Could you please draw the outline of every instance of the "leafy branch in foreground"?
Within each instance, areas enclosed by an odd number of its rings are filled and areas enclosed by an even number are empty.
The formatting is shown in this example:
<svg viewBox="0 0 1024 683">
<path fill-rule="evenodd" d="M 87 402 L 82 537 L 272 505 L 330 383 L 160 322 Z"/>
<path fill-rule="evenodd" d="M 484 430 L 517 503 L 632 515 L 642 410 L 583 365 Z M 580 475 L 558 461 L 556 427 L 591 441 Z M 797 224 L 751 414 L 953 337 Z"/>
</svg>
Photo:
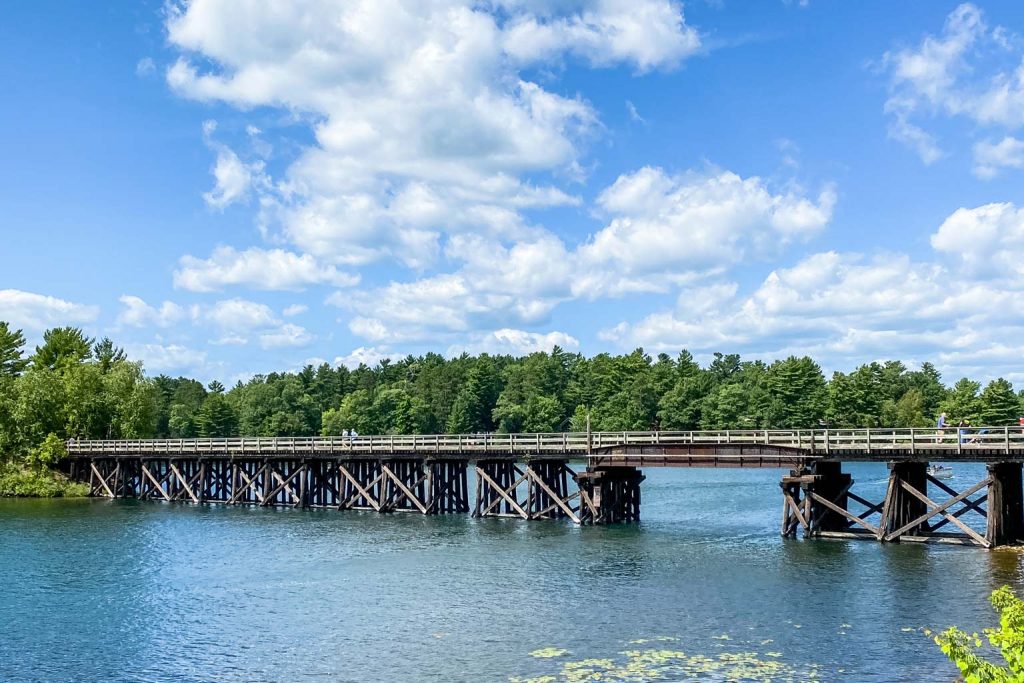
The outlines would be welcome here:
<svg viewBox="0 0 1024 683">
<path fill-rule="evenodd" d="M 1024 680 L 1024 602 L 1015 596 L 1008 587 L 1004 586 L 991 593 L 990 601 L 995 609 L 1000 612 L 1000 624 L 998 628 L 984 629 L 983 633 L 989 645 L 998 650 L 1006 665 L 998 665 L 984 658 L 981 653 L 984 643 L 978 633 L 969 634 L 954 626 L 933 636 L 935 642 L 960 671 L 966 683 L 1012 683 Z"/>
</svg>

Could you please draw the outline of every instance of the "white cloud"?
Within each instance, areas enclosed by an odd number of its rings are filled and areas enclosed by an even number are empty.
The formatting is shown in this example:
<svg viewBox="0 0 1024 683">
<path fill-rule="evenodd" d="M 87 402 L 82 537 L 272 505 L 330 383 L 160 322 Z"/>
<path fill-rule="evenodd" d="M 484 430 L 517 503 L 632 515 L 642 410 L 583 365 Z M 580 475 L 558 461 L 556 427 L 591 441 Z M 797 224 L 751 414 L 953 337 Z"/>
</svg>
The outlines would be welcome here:
<svg viewBox="0 0 1024 683">
<path fill-rule="evenodd" d="M 986 140 L 976 143 L 973 148 L 975 166 L 974 171 L 977 176 L 984 179 L 995 177 L 1003 168 L 1024 168 L 1024 141 L 1011 136 L 1006 136 L 998 142 Z"/>
<path fill-rule="evenodd" d="M 657 168 L 646 167 L 634 173 L 622 175 L 599 195 L 597 202 L 612 218 L 611 222 L 579 250 L 584 276 L 576 285 L 594 296 L 606 292 L 663 289 L 666 281 L 687 281 L 697 274 L 713 272 L 755 256 L 779 253 L 780 247 L 819 232 L 830 220 L 835 200 L 834 190 L 826 187 L 815 201 L 794 191 L 772 192 L 759 177 L 742 178 L 731 172 L 671 176 Z"/>
<path fill-rule="evenodd" d="M 386 358 L 398 358 L 385 348 L 371 347 L 358 347 L 348 354 L 344 356 L 335 357 L 334 366 L 344 366 L 350 369 L 356 369 L 360 364 L 364 364 L 370 367 L 377 365 L 380 361 Z"/>
<path fill-rule="evenodd" d="M 461 265 L 456 272 L 433 275 L 409 282 L 393 282 L 376 290 L 334 294 L 326 302 L 354 311 L 348 327 L 355 334 L 377 344 L 429 339 L 436 340 L 480 330 L 544 324 L 558 304 L 575 299 L 615 296 L 633 292 L 666 291 L 672 286 L 694 282 L 749 258 L 779 253 L 780 247 L 818 232 L 830 219 L 835 196 L 828 187 L 813 201 L 794 190 L 772 191 L 763 180 L 724 172 L 671 176 L 660 169 L 648 168 L 622 176 L 599 196 L 598 203 L 613 219 L 599 234 L 573 250 L 552 234 L 540 232 L 507 246 L 491 236 L 457 235 L 450 237 L 444 255 Z"/>
<path fill-rule="evenodd" d="M 265 349 L 269 349 L 287 347 L 300 347 L 308 345 L 315 338 L 305 328 L 291 323 L 286 323 L 274 330 L 260 335 L 260 345 Z"/>
<path fill-rule="evenodd" d="M 724 350 L 771 358 L 793 353 L 809 354 L 836 368 L 874 358 L 928 359 L 950 372 L 963 373 L 1006 363 L 1015 346 L 1006 342 L 1024 336 L 1024 268 L 1015 263 L 1024 243 L 1024 212 L 1011 204 L 994 204 L 953 212 L 931 238 L 937 252 L 948 252 L 952 260 L 949 266 L 896 254 L 869 257 L 850 253 L 824 252 L 805 257 L 792 267 L 775 269 L 751 293 L 736 297 L 737 285 L 722 282 L 681 295 L 678 307 L 604 329 L 598 336 L 626 348 L 641 346 L 654 351 L 688 348 L 698 354 Z M 706 298 L 709 306 L 692 305 Z"/>
<path fill-rule="evenodd" d="M 277 321 L 273 312 L 267 305 L 243 299 L 236 298 L 217 302 L 211 307 L 193 307 L 193 320 L 208 321 L 225 332 L 236 331 L 250 331 L 275 325 Z"/>
<path fill-rule="evenodd" d="M 243 109 L 265 106 L 287 109 L 312 125 L 316 143 L 306 148 L 275 184 L 263 176 L 263 166 L 247 164 L 224 146 L 217 147 L 216 187 L 207 197 L 215 206 L 225 206 L 257 188 L 264 222 L 277 237 L 329 263 L 362 264 L 387 257 L 415 269 L 430 267 L 441 254 L 442 235 L 470 231 L 515 241 L 526 229 L 520 211 L 531 207 L 578 203 L 578 199 L 549 184 L 551 174 L 579 175 L 580 142 L 601 128 L 594 111 L 582 98 L 558 94 L 522 77 L 520 67 L 537 60 L 572 54 L 595 66 L 627 64 L 639 71 L 671 67 L 700 47 L 698 33 L 684 22 L 680 3 L 669 0 L 596 0 L 566 4 L 511 1 L 480 3 L 471 0 L 318 2 L 293 3 L 275 8 L 196 0 L 171 11 L 167 24 L 169 41 L 183 53 L 167 72 L 168 84 L 183 96 L 206 101 L 222 101 Z M 524 181 L 526 174 L 540 179 L 537 185 Z"/>
<path fill-rule="evenodd" d="M 579 340 L 563 332 L 538 333 L 508 328 L 483 333 L 473 333 L 466 342 L 450 346 L 445 354 L 451 357 L 457 356 L 464 352 L 477 354 L 485 352 L 494 355 L 514 355 L 519 356 L 541 351 L 550 351 L 555 345 L 567 350 L 579 349 Z"/>
<path fill-rule="evenodd" d="M 151 306 L 139 297 L 130 295 L 122 295 L 119 300 L 125 308 L 117 316 L 117 324 L 135 327 L 145 327 L 154 326 L 164 328 L 169 327 L 181 321 L 185 316 L 185 310 L 179 305 L 169 301 L 163 302 L 159 308 Z"/>
<path fill-rule="evenodd" d="M 129 358 L 141 360 L 148 372 L 183 371 L 196 371 L 205 365 L 207 357 L 207 352 L 175 344 L 165 345 L 164 344 L 130 344 L 125 348 Z"/>
<path fill-rule="evenodd" d="M 1021 255 L 1024 251 L 1024 208 L 1017 208 L 1013 203 L 993 203 L 971 209 L 960 208 L 945 220 L 931 239 L 932 246 L 938 251 L 947 253 L 953 258 L 959 260 L 963 268 L 972 276 L 993 277 L 1001 275 L 1024 276 L 1024 260 Z"/>
<path fill-rule="evenodd" d="M 234 202 L 244 199 L 255 185 L 266 185 L 269 181 L 264 172 L 264 161 L 258 160 L 248 163 L 243 162 L 235 152 L 227 146 L 212 139 L 212 135 L 216 128 L 216 122 L 211 120 L 204 123 L 203 130 L 207 145 L 217 153 L 216 160 L 211 171 L 214 177 L 215 187 L 202 195 L 208 206 L 222 210 Z"/>
<path fill-rule="evenodd" d="M 265 304 L 238 298 L 234 298 L 217 302 L 211 306 L 196 305 L 191 308 L 192 320 L 199 326 L 209 325 L 218 336 L 210 342 L 217 345 L 245 345 L 255 336 L 262 348 L 301 347 L 309 344 L 315 337 L 305 329 L 297 324 L 283 322 L 276 316 L 271 308 Z"/>
<path fill-rule="evenodd" d="M 598 66 L 619 62 L 633 63 L 641 71 L 662 66 L 673 66 L 700 50 L 701 44 L 698 32 L 685 24 L 681 4 L 662 0 L 601 0 L 585 4 L 579 13 L 560 17 L 521 15 L 515 18 L 505 30 L 504 49 L 516 59 L 526 62 L 547 61 L 565 52 L 575 54 Z"/>
<path fill-rule="evenodd" d="M 884 110 L 892 116 L 889 131 L 891 136 L 915 150 L 925 163 L 932 163 L 942 156 L 937 140 L 914 120 L 941 115 L 966 118 L 981 126 L 993 126 L 1013 130 L 1024 124 L 1024 55 L 1016 41 L 1009 41 L 1003 27 L 990 28 L 981 10 L 971 3 L 963 3 L 951 12 L 940 35 L 926 35 L 918 45 L 887 52 L 881 61 L 890 78 L 890 94 Z M 975 147 L 976 172 L 983 177 L 991 176 L 1001 164 L 986 163 Z M 982 143 L 981 155 L 1005 153 L 1011 150 L 994 150 Z"/>
<path fill-rule="evenodd" d="M 353 286 L 359 282 L 358 276 L 340 271 L 334 266 L 321 264 L 310 254 L 299 254 L 279 249 L 266 250 L 255 247 L 239 252 L 228 245 L 215 248 L 209 259 L 200 259 L 190 255 L 183 256 L 174 275 L 175 287 L 197 292 L 210 292 L 234 285 L 263 290 L 300 290 L 309 285 L 321 284 L 343 287 Z"/>
<path fill-rule="evenodd" d="M 282 315 L 287 317 L 291 317 L 302 314 L 308 311 L 308 306 L 303 304 L 293 304 L 288 306 L 282 311 Z"/>
<path fill-rule="evenodd" d="M 34 330 L 43 330 L 50 327 L 81 324 L 93 322 L 99 316 L 99 307 L 72 302 L 55 297 L 13 289 L 2 289 L 0 293 L 0 319 L 9 322 L 13 327 Z"/>
</svg>

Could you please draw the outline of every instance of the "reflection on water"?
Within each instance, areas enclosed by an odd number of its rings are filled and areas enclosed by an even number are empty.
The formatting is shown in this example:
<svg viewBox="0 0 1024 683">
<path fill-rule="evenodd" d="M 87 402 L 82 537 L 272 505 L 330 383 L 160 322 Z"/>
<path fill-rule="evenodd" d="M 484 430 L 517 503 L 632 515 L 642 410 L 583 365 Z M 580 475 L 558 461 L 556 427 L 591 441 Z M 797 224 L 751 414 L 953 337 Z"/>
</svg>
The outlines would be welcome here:
<svg viewBox="0 0 1024 683">
<path fill-rule="evenodd" d="M 865 542 L 782 540 L 778 535 L 780 502 L 777 471 L 649 470 L 643 486 L 643 523 L 632 526 L 577 528 L 567 523 L 322 511 L 270 510 L 120 501 L 0 501 L 0 654 L 0 680 L 507 681 L 511 678 L 568 681 L 584 672 L 640 676 L 623 680 L 679 679 L 742 680 L 737 672 L 771 674 L 772 680 L 952 680 L 956 673 L 918 629 L 956 623 L 972 631 L 994 621 L 986 597 L 998 585 L 1022 586 L 1021 554 L 1012 551 Z M 851 466 L 859 491 L 873 501 L 885 493 L 885 466 Z M 958 480 L 976 482 L 968 465 L 956 465 Z M 566 651 L 548 658 L 530 655 L 547 650 Z"/>
</svg>

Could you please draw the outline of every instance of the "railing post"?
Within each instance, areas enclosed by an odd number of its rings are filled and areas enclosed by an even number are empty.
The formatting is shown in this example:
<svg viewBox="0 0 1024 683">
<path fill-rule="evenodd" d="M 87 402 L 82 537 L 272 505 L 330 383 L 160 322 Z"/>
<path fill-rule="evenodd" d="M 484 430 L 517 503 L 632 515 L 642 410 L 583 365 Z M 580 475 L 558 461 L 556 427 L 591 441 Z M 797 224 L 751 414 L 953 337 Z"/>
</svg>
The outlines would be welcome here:
<svg viewBox="0 0 1024 683">
<path fill-rule="evenodd" d="M 869 454 L 871 451 L 871 430 L 869 426 L 866 430 L 866 450 Z"/>
<path fill-rule="evenodd" d="M 1010 436 L 1009 427 L 1005 425 L 1004 430 L 1005 454 L 1009 455 L 1011 451 L 1010 446 Z"/>
<path fill-rule="evenodd" d="M 911 454 L 916 454 L 916 439 L 915 428 L 911 427 L 910 430 L 910 436 Z"/>
</svg>

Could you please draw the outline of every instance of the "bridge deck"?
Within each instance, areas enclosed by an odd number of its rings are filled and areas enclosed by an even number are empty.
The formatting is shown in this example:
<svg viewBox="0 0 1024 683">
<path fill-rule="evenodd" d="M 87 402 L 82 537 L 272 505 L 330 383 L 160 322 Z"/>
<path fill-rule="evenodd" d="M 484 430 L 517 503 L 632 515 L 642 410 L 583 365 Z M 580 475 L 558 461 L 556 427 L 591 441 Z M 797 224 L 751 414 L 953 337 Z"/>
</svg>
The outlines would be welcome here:
<svg viewBox="0 0 1024 683">
<path fill-rule="evenodd" d="M 73 458 L 177 458 L 296 457 L 316 459 L 413 458 L 487 460 L 492 459 L 589 458 L 593 466 L 750 467 L 795 467 L 815 461 L 916 461 L 952 459 L 979 462 L 1024 461 L 1024 427 L 975 428 L 960 437 L 955 430 L 911 429 L 776 430 L 513 434 L 411 435 L 327 437 L 70 441 L 67 449 Z"/>
</svg>

